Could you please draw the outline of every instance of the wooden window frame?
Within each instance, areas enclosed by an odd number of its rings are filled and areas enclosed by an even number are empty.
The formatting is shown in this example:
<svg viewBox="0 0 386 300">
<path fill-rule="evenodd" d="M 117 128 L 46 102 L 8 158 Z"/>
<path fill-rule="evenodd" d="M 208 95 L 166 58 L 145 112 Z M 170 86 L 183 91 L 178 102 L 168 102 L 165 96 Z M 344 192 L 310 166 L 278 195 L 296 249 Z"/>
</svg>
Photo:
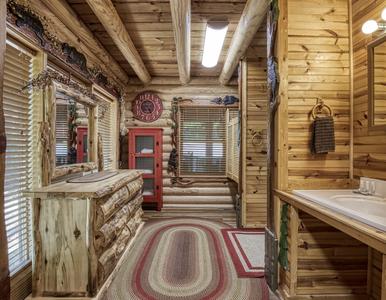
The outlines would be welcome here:
<svg viewBox="0 0 386 300">
<path fill-rule="evenodd" d="M 178 140 L 177 144 L 178 150 L 178 176 L 182 178 L 227 178 L 226 166 L 227 162 L 227 154 L 226 131 L 226 127 L 225 129 L 224 150 L 225 164 L 224 175 L 218 175 L 202 174 L 196 175 L 188 174 L 184 174 L 181 170 L 181 156 L 182 158 L 181 151 L 181 130 L 182 126 L 181 109 L 193 109 L 197 108 L 218 109 L 224 109 L 224 113 L 225 127 L 226 125 L 226 107 L 224 106 L 213 105 L 185 104 L 180 104 L 178 107 Z"/>
<path fill-rule="evenodd" d="M 118 100 L 112 95 L 102 88 L 94 84 L 92 87 L 93 94 L 97 96 L 101 101 L 103 101 L 109 105 L 111 116 L 111 129 L 112 143 L 111 150 L 112 148 L 111 157 L 111 161 L 112 169 L 118 169 L 118 163 L 119 152 L 118 145 L 117 141 L 119 140 L 119 131 L 118 108 Z M 97 133 L 100 134 L 99 127 L 99 122 L 97 121 L 95 125 Z M 114 120 L 118 120 L 115 123 Z"/>
<path fill-rule="evenodd" d="M 368 63 L 367 69 L 368 79 L 368 117 L 369 115 L 368 122 L 368 129 L 371 131 L 382 131 L 380 130 L 386 131 L 386 124 L 375 124 L 375 113 L 374 84 L 374 48 L 382 43 L 386 42 L 386 35 L 382 35 L 382 36 L 369 43 L 367 47 Z"/>
</svg>

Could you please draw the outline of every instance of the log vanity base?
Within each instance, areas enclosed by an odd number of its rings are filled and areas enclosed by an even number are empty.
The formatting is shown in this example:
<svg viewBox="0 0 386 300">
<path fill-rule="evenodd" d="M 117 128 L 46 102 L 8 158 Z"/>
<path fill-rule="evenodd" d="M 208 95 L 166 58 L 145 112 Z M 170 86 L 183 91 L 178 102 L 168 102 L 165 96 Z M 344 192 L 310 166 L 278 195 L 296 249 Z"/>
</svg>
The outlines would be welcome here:
<svg viewBox="0 0 386 300">
<path fill-rule="evenodd" d="M 71 183 L 61 182 L 29 193 L 33 200 L 33 220 L 35 245 L 33 271 L 33 286 L 32 299 L 53 299 L 57 297 L 69 299 L 96 299 L 100 291 L 106 286 L 117 267 L 129 245 L 134 239 L 142 222 L 143 212 L 141 206 L 143 200 L 142 193 L 143 180 L 140 172 L 132 170 L 120 170 L 117 175 L 102 181 L 90 183 Z"/>
<path fill-rule="evenodd" d="M 285 270 L 279 266 L 279 290 L 283 299 L 314 299 L 386 300 L 386 233 L 383 232 L 304 199 L 289 192 L 276 191 L 278 206 L 289 203 L 288 237 L 288 269 Z"/>
</svg>

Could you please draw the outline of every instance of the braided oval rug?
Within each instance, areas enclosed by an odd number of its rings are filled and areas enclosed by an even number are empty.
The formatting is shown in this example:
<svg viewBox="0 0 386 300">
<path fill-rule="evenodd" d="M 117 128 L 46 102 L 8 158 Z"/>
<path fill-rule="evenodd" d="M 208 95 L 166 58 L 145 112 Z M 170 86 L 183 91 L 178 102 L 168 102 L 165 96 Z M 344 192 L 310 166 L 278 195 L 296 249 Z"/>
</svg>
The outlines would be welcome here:
<svg viewBox="0 0 386 300">
<path fill-rule="evenodd" d="M 137 299 L 142 300 L 200 299 L 243 300 L 268 300 L 270 296 L 264 278 L 239 278 L 236 271 L 221 234 L 221 229 L 229 227 L 225 224 L 205 219 L 193 218 L 171 218 L 173 219 L 151 220 L 146 223 L 122 265 L 102 299 L 117 300 Z"/>
</svg>

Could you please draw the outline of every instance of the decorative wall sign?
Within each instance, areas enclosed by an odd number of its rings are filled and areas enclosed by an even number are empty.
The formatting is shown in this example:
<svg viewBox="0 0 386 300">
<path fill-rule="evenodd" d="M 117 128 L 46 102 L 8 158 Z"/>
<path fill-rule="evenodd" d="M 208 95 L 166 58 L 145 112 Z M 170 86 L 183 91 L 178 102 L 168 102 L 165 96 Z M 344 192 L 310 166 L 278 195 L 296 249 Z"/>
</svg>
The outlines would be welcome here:
<svg viewBox="0 0 386 300">
<path fill-rule="evenodd" d="M 162 100 L 155 94 L 151 92 L 145 92 L 138 94 L 134 101 L 132 110 L 135 118 L 141 121 L 146 122 L 153 122 L 158 119 L 161 115 L 163 110 Z"/>
</svg>

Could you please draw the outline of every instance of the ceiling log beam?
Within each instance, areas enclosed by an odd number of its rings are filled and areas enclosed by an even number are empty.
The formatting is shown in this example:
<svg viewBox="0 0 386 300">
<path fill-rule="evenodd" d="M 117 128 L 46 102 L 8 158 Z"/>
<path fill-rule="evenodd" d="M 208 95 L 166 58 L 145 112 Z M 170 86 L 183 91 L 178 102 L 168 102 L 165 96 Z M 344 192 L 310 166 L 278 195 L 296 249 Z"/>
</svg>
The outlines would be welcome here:
<svg viewBox="0 0 386 300">
<path fill-rule="evenodd" d="M 246 4 L 236 30 L 233 35 L 232 39 L 222 71 L 220 75 L 219 80 L 222 85 L 226 85 L 231 78 L 240 60 L 245 53 L 262 22 L 266 17 L 270 0 L 248 0 Z"/>
<path fill-rule="evenodd" d="M 127 30 L 113 4 L 111 0 L 86 0 L 88 4 L 104 27 L 107 32 L 121 52 L 133 69 L 136 74 L 144 84 L 150 82 L 151 77 L 142 60 Z"/>
<path fill-rule="evenodd" d="M 123 84 L 127 83 L 129 79 L 126 73 L 116 61 L 107 51 L 104 47 L 94 36 L 92 32 L 88 28 L 77 16 L 73 9 L 69 6 L 65 0 L 58 0 L 54 1 L 50 0 L 41 0 L 50 10 L 72 33 L 79 38 L 81 42 L 97 56 L 104 64 Z"/>
<path fill-rule="evenodd" d="M 187 84 L 190 80 L 190 71 L 191 49 L 191 0 L 170 0 L 171 13 L 172 17 L 174 37 L 176 46 L 176 50 L 178 66 L 180 80 L 182 84 Z"/>
</svg>

